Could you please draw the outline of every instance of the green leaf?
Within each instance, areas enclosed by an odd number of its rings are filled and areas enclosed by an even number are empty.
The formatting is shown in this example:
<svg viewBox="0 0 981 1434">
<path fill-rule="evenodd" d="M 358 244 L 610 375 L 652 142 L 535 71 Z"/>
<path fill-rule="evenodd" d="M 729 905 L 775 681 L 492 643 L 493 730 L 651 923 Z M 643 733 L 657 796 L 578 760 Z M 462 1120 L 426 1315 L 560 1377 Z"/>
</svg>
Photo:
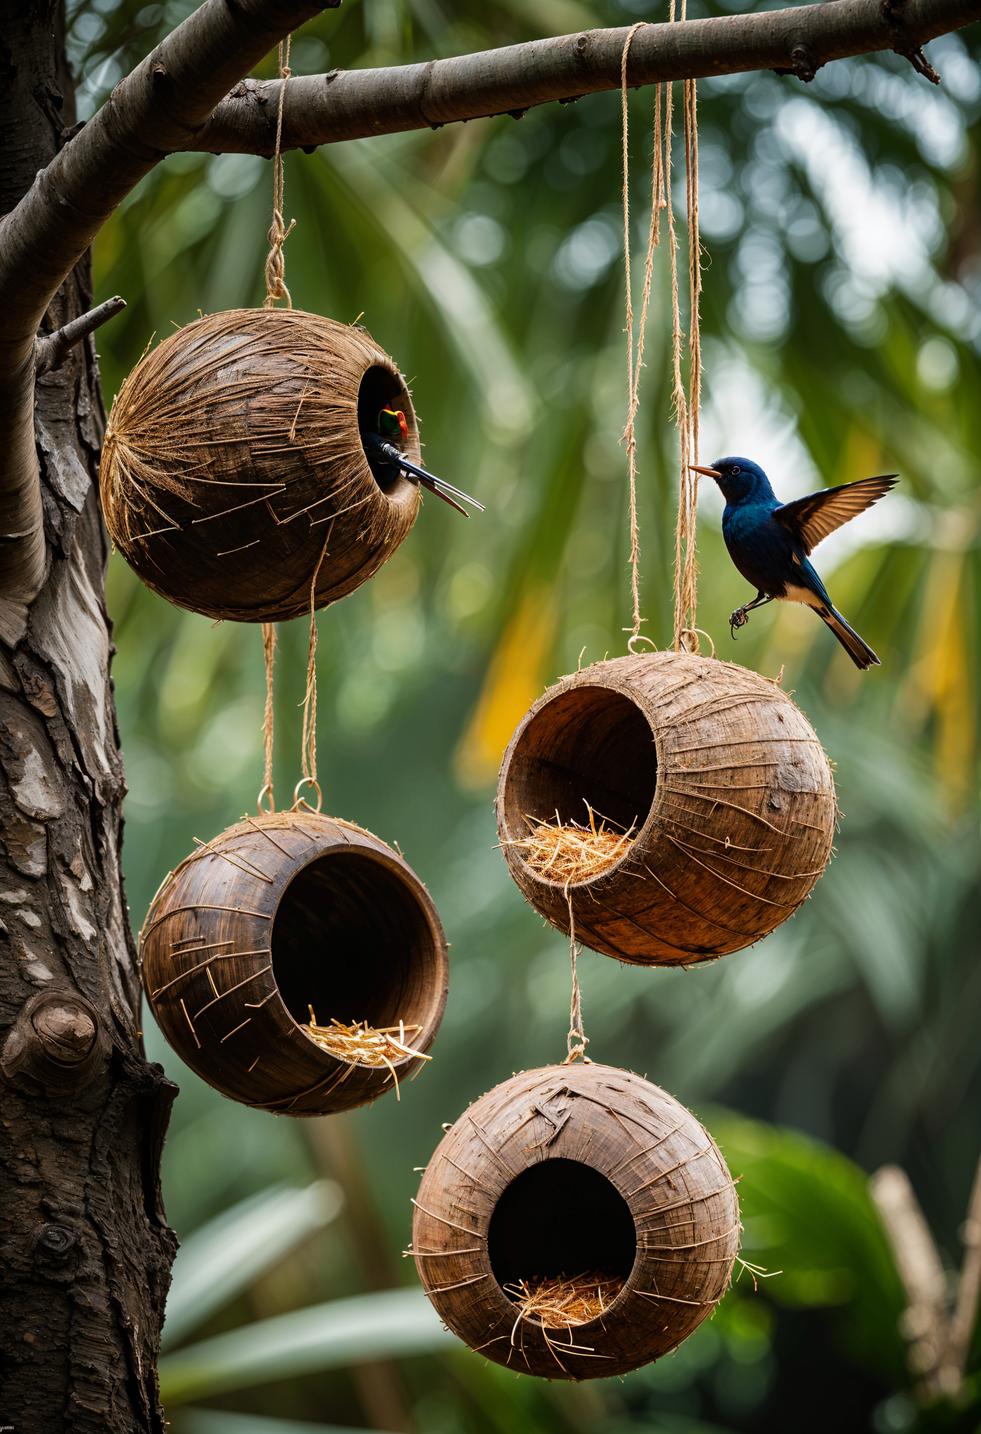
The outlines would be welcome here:
<svg viewBox="0 0 981 1434">
<path fill-rule="evenodd" d="M 247 1289 L 253 1281 L 298 1245 L 331 1222 L 341 1209 L 342 1199 L 338 1185 L 322 1179 L 305 1189 L 273 1188 L 246 1199 L 198 1229 L 184 1241 L 176 1259 L 162 1340 L 164 1347 L 178 1343 L 216 1311 Z"/>
<path fill-rule="evenodd" d="M 330 1302 L 251 1324 L 243 1328 L 196 1344 L 164 1358 L 160 1366 L 161 1397 L 166 1405 L 172 1406 L 258 1385 L 365 1361 L 430 1353 L 452 1342 L 421 1290 L 396 1290 L 384 1293 Z"/>
<path fill-rule="evenodd" d="M 844 1357 L 904 1384 L 905 1356 L 899 1325 L 906 1303 L 885 1234 L 868 1191 L 867 1174 L 843 1155 L 796 1132 L 729 1115 L 715 1114 L 708 1121 L 735 1178 L 740 1180 L 738 1189 L 744 1233 L 741 1251 L 743 1258 L 774 1273 L 760 1281 L 760 1293 L 776 1303 L 793 1308 L 826 1308 L 835 1310 L 834 1319 Z M 745 1270 L 738 1284 L 751 1289 L 751 1274 Z"/>
<path fill-rule="evenodd" d="M 232 1412 L 193 1409 L 185 1412 L 180 1416 L 179 1434 L 365 1434 L 363 1429 L 356 1430 L 343 1426 L 278 1419 L 273 1417 L 257 1416 Z"/>
</svg>

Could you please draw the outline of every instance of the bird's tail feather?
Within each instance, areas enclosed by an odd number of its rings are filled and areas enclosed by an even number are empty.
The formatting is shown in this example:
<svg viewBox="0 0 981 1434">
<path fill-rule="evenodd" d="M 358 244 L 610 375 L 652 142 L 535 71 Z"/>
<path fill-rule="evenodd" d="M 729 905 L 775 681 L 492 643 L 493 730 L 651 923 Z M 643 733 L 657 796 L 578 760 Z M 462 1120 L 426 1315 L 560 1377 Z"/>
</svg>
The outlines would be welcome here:
<svg viewBox="0 0 981 1434">
<path fill-rule="evenodd" d="M 873 650 L 834 607 L 823 605 L 816 610 L 859 669 L 865 670 L 874 665 L 880 665 L 880 660 Z"/>
</svg>

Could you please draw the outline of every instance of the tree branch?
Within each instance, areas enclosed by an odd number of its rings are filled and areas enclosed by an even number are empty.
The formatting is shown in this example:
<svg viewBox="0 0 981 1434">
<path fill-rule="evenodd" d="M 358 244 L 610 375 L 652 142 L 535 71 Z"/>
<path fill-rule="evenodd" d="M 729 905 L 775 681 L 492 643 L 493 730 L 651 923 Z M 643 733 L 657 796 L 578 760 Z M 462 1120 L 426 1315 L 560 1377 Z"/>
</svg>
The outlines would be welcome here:
<svg viewBox="0 0 981 1434">
<path fill-rule="evenodd" d="M 902 1168 L 890 1165 L 879 1169 L 869 1180 L 870 1194 L 878 1209 L 907 1298 L 907 1306 L 901 1322 L 901 1330 L 908 1346 L 910 1367 L 926 1394 L 933 1398 L 941 1392 L 938 1372 L 943 1356 L 947 1326 L 945 1275 L 937 1248 L 909 1180 Z"/>
<path fill-rule="evenodd" d="M 39 475 L 33 428 L 36 333 L 51 298 L 119 203 L 165 155 L 182 150 L 229 151 L 269 154 L 273 151 L 278 83 L 241 82 L 241 77 L 290 30 L 341 0 L 207 0 L 116 88 L 105 105 L 59 153 L 0 227 L 0 427 L 5 439 L 0 456 L 0 602 L 30 604 L 44 580 L 45 554 Z M 284 148 L 296 148 L 495 115 L 618 87 L 626 27 L 547 39 L 424 64 L 291 79 L 284 104 Z M 645 26 L 632 40 L 628 81 L 634 85 L 771 68 L 807 79 L 830 60 L 892 48 L 916 60 L 927 40 L 981 19 L 981 0 L 829 0 L 782 10 Z"/>
<path fill-rule="evenodd" d="M 981 1296 L 981 1159 L 976 1170 L 965 1223 L 962 1234 L 964 1253 L 954 1311 L 950 1319 L 947 1341 L 940 1373 L 942 1385 L 947 1391 L 956 1393 L 963 1383 Z"/>
<path fill-rule="evenodd" d="M 621 57 L 629 26 L 533 41 L 448 59 L 383 69 L 346 71 L 289 79 L 284 105 L 283 148 L 294 149 L 505 114 L 519 115 L 530 107 L 619 88 Z M 834 60 L 893 48 L 912 59 L 926 41 L 981 19 L 980 0 L 832 0 L 780 10 L 649 25 L 635 34 L 629 56 L 628 81 L 631 86 L 768 69 L 810 80 L 819 67 Z M 189 139 L 188 149 L 272 155 L 280 81 L 245 81 L 217 106 L 210 120 Z"/>
<path fill-rule="evenodd" d="M 908 1345 L 908 1362 L 925 1399 L 944 1397 L 956 1401 L 963 1390 L 967 1362 L 981 1299 L 981 1159 L 976 1168 L 963 1234 L 964 1253 L 953 1311 L 948 1317 L 947 1277 L 937 1248 L 908 1178 L 899 1166 L 884 1166 L 869 1179 L 869 1191 L 880 1215 L 907 1298 L 907 1306 L 899 1325 Z"/>
<path fill-rule="evenodd" d="M 51 333 L 38 338 L 36 349 L 36 371 L 38 375 L 54 370 L 61 366 L 71 349 L 125 308 L 127 303 L 119 296 L 114 296 L 75 318 Z"/>
</svg>

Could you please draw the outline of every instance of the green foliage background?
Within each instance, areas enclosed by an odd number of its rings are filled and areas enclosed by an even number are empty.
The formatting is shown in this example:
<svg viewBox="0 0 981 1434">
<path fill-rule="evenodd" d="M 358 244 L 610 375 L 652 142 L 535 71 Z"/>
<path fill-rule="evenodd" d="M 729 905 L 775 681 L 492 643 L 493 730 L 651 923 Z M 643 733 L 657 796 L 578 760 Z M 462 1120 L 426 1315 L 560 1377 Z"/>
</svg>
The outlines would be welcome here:
<svg viewBox="0 0 981 1434">
<path fill-rule="evenodd" d="M 538 1383 L 486 1365 L 440 1333 L 398 1252 L 409 1242 L 410 1195 L 443 1123 L 506 1074 L 562 1055 L 568 978 L 566 946 L 523 905 L 494 846 L 493 769 L 515 720 L 548 681 L 584 661 L 622 652 L 628 612 L 623 429 L 625 390 L 617 96 L 287 158 L 287 278 L 298 306 L 365 323 L 411 378 L 430 464 L 489 505 L 468 524 L 430 500 L 407 543 L 371 584 L 320 617 L 320 754 L 328 809 L 398 841 L 434 894 L 452 944 L 451 997 L 432 1065 L 403 1095 L 339 1120 L 289 1123 L 224 1102 L 187 1072 L 147 1020 L 147 1047 L 181 1086 L 163 1170 L 168 1213 L 187 1246 L 178 1264 L 162 1377 L 175 1434 L 299 1434 L 305 1430 L 712 1432 L 977 1428 L 981 1404 L 924 1410 L 912 1394 L 897 1326 L 903 1298 L 863 1175 L 889 1160 L 906 1167 L 951 1263 L 979 1146 L 981 964 L 977 962 L 979 517 L 980 82 L 976 29 L 929 47 L 946 83 L 937 92 L 894 55 L 837 63 L 808 86 L 764 72 L 700 86 L 705 378 L 702 456 L 749 450 L 785 494 L 897 469 L 902 487 L 819 555 L 837 602 L 881 654 L 882 669 L 862 677 L 803 609 L 764 610 L 731 647 L 726 614 L 748 594 L 723 551 L 716 495 L 701 501 L 699 617 L 720 651 L 774 676 L 780 667 L 835 760 L 843 816 L 836 860 L 803 911 L 759 947 L 693 973 L 632 970 L 587 953 L 581 964 L 590 1051 L 662 1083 L 709 1122 L 741 1183 L 747 1258 L 781 1271 L 754 1293 L 745 1279 L 678 1354 L 625 1380 L 575 1388 Z M 186 615 L 142 589 L 116 555 L 108 572 L 119 716 L 129 781 L 125 865 L 135 926 L 166 870 L 253 805 L 260 779 L 262 686 L 259 631 Z M 206 311 L 259 302 L 272 173 L 258 158 L 181 156 L 162 164 L 108 225 L 95 250 L 97 298 L 122 292 L 130 308 L 99 336 L 108 399 L 151 337 Z M 650 16 L 631 0 L 507 0 L 490 10 L 472 0 L 347 1 L 295 37 L 294 72 L 397 63 Z M 668 643 L 677 457 L 669 410 L 667 282 L 658 267 L 641 408 L 641 515 L 647 633 Z M 72 0 L 69 9 L 83 116 L 190 6 Z M 297 622 L 280 631 L 277 779 L 284 794 L 296 780 L 306 631 Z M 646 221 L 650 92 L 631 96 L 636 245 Z"/>
</svg>

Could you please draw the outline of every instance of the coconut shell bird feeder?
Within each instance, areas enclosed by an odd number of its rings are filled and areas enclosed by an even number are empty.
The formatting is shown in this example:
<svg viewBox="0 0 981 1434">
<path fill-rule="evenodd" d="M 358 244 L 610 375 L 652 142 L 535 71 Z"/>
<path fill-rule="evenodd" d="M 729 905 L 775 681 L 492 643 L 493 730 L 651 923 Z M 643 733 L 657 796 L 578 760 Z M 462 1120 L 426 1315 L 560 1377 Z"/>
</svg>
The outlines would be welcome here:
<svg viewBox="0 0 981 1434">
<path fill-rule="evenodd" d="M 404 860 L 378 838 L 354 825 L 302 809 L 244 819 L 187 858 L 161 885 L 139 937 L 143 979 L 151 1010 L 172 1047 L 199 1076 L 230 1098 L 277 1113 L 309 1117 L 350 1109 L 375 1099 L 420 1069 L 442 1018 L 447 992 L 447 947 L 440 920 L 425 887 Z M 393 1034 L 384 1057 L 350 1053 L 344 1042 L 317 1039 L 326 1031 L 312 1016 L 344 1031 L 359 1026 Z"/>
<path fill-rule="evenodd" d="M 525 897 L 551 924 L 568 934 L 571 914 L 577 938 L 594 950 L 637 965 L 691 965 L 747 947 L 789 918 L 810 893 L 830 858 L 837 814 L 831 765 L 807 719 L 780 686 L 738 665 L 682 652 L 654 652 L 601 662 L 557 682 L 530 710 L 517 729 L 503 759 L 496 804 L 500 840 L 510 872 Z"/>
<path fill-rule="evenodd" d="M 603 1065 L 553 1065 L 516 1075 L 477 1100 L 449 1130 L 428 1163 L 415 1204 L 412 1253 L 427 1295 L 445 1324 L 474 1350 L 515 1370 L 552 1378 L 584 1379 L 623 1374 L 674 1350 L 713 1310 L 727 1289 L 739 1242 L 739 1210 L 734 1184 L 720 1151 L 697 1119 L 671 1096 L 635 1074 Z"/>
<path fill-rule="evenodd" d="M 382 462 L 364 446 L 382 408 L 396 408 L 406 416 L 402 450 L 409 460 L 420 461 L 419 436 L 410 394 L 397 366 L 363 329 L 298 310 L 269 308 L 224 311 L 192 322 L 146 353 L 118 392 L 109 418 L 100 471 L 102 502 L 109 533 L 131 567 L 148 586 L 178 605 L 214 618 L 269 623 L 310 611 L 314 573 L 313 607 L 320 608 L 352 592 L 375 573 L 409 533 L 420 507 L 420 490 L 397 466 Z"/>
</svg>

